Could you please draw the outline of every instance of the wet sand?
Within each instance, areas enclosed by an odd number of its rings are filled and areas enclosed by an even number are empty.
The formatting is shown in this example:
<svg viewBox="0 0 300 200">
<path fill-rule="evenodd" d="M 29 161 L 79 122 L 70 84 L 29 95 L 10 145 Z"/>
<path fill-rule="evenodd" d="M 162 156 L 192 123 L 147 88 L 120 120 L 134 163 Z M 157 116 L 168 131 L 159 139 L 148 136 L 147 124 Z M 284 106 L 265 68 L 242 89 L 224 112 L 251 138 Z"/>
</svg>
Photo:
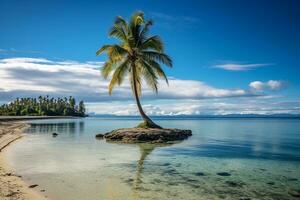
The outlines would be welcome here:
<svg viewBox="0 0 300 200">
<path fill-rule="evenodd" d="M 42 200 L 47 199 L 43 194 L 35 189 L 29 188 L 29 185 L 23 181 L 21 176 L 17 175 L 13 170 L 12 171 L 6 162 L 4 155 L 6 148 L 13 142 L 23 137 L 23 133 L 22 132 L 28 125 L 22 122 L 6 122 L 0 121 L 0 199 L 3 200 Z"/>
</svg>

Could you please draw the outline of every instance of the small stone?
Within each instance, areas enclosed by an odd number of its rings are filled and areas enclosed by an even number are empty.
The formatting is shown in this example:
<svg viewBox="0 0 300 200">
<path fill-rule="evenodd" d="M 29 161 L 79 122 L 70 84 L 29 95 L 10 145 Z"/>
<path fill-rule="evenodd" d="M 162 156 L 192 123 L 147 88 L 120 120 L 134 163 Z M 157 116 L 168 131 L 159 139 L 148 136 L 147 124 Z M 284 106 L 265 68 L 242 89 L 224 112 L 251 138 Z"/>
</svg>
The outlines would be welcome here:
<svg viewBox="0 0 300 200">
<path fill-rule="evenodd" d="M 45 190 L 43 189 L 41 190 L 39 191 L 41 192 L 45 192 Z"/>
<path fill-rule="evenodd" d="M 161 180 L 156 178 L 152 181 L 155 183 L 161 183 Z"/>
<path fill-rule="evenodd" d="M 275 183 L 273 182 L 267 182 L 268 185 L 275 185 Z"/>
<path fill-rule="evenodd" d="M 131 178 L 130 178 L 124 181 L 127 183 L 131 183 L 135 180 Z"/>
<path fill-rule="evenodd" d="M 164 163 L 164 164 L 161 165 L 163 166 L 170 166 L 172 164 L 168 163 Z"/>
<path fill-rule="evenodd" d="M 187 178 L 186 181 L 189 182 L 199 182 L 197 180 L 189 178 Z"/>
<path fill-rule="evenodd" d="M 58 133 L 54 133 L 56 132 L 52 133 L 53 138 L 54 137 L 57 137 L 58 135 Z"/>
<path fill-rule="evenodd" d="M 98 139 L 103 139 L 104 138 L 104 134 L 99 133 L 98 135 L 97 133 L 95 137 Z"/>
<path fill-rule="evenodd" d="M 299 179 L 295 178 L 289 178 L 286 180 L 291 181 L 297 181 Z"/>
<path fill-rule="evenodd" d="M 232 181 L 227 181 L 225 182 L 228 186 L 233 187 L 242 187 L 243 185 L 243 184 L 238 182 Z"/>
<path fill-rule="evenodd" d="M 174 175 L 172 174 L 177 174 L 177 171 L 174 169 L 167 169 L 169 170 L 165 170 L 164 173 L 167 174 Z"/>
<path fill-rule="evenodd" d="M 29 188 L 34 188 L 38 186 L 37 184 L 32 184 L 34 185 L 30 185 Z"/>
<path fill-rule="evenodd" d="M 222 176 L 231 176 L 231 174 L 227 172 L 218 172 L 217 175 Z"/>
<path fill-rule="evenodd" d="M 4 196 L 7 197 L 11 197 L 19 193 L 15 192 L 11 192 L 8 194 Z"/>
<path fill-rule="evenodd" d="M 197 176 L 204 176 L 206 175 L 202 172 L 198 172 L 194 174 Z"/>
<path fill-rule="evenodd" d="M 199 187 L 201 186 L 197 185 L 192 184 L 191 187 L 196 188 L 201 188 Z"/>
</svg>

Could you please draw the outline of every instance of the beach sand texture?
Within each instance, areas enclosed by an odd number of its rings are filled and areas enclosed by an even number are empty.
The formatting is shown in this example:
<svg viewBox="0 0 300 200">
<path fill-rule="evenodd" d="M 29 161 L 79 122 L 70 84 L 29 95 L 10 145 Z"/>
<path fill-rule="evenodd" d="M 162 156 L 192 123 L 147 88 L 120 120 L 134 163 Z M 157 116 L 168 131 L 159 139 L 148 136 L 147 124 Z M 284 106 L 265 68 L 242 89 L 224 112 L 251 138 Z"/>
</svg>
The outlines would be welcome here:
<svg viewBox="0 0 300 200">
<path fill-rule="evenodd" d="M 3 200 L 43 200 L 47 198 L 37 191 L 28 187 L 30 186 L 24 182 L 19 175 L 15 174 L 13 170 L 12 171 L 6 162 L 4 156 L 5 150 L 8 145 L 15 141 L 23 136 L 22 132 L 28 125 L 24 123 L 20 122 L 0 122 L 0 199 Z"/>
</svg>

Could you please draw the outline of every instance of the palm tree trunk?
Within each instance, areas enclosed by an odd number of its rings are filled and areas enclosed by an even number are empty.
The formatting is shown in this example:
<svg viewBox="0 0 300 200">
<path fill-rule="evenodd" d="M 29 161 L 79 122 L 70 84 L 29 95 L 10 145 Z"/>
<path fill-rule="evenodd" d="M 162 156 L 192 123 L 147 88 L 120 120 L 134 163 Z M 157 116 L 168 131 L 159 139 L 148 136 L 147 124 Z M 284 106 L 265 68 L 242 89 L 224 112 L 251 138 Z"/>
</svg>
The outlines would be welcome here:
<svg viewBox="0 0 300 200">
<path fill-rule="evenodd" d="M 139 98 L 138 91 L 137 91 L 136 74 L 136 69 L 134 63 L 132 66 L 132 79 L 134 96 L 136 101 L 139 112 L 144 121 L 145 124 L 144 125 L 145 127 L 154 128 L 163 128 L 153 122 L 145 113 L 142 108 Z"/>
</svg>

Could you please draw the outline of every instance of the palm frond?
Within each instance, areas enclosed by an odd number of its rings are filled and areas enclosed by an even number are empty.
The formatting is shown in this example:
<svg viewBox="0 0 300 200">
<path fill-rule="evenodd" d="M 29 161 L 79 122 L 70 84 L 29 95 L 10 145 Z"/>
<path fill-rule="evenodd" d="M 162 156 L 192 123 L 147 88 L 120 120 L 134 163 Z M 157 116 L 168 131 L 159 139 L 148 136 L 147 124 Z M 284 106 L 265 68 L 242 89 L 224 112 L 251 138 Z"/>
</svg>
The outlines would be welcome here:
<svg viewBox="0 0 300 200">
<path fill-rule="evenodd" d="M 163 53 L 152 51 L 142 51 L 142 57 L 145 57 L 147 61 L 148 60 L 154 60 L 164 64 L 169 67 L 172 67 L 172 62 L 171 58 L 167 55 Z"/>
<path fill-rule="evenodd" d="M 142 66 L 142 71 L 141 71 L 144 78 L 148 86 L 149 85 L 157 94 L 158 90 L 158 86 L 157 88 L 158 82 L 158 78 L 155 71 L 153 69 L 147 62 L 143 61 L 140 63 Z"/>
<path fill-rule="evenodd" d="M 145 50 L 153 50 L 157 51 L 161 53 L 164 51 L 164 47 L 163 43 L 160 38 L 160 37 L 156 35 L 151 37 L 150 37 L 145 40 L 140 46 L 140 49 Z"/>
<path fill-rule="evenodd" d="M 115 71 L 114 72 L 111 80 L 109 86 L 109 94 L 111 95 L 113 89 L 116 84 L 121 85 L 128 71 L 130 61 L 127 58 L 126 60 L 122 62 L 119 66 L 117 66 Z"/>
<path fill-rule="evenodd" d="M 108 55 L 110 62 L 115 63 L 122 60 L 123 59 L 127 56 L 128 52 L 127 50 L 119 45 L 105 45 L 97 51 L 96 54 L 97 55 L 99 56 L 100 55 L 104 52 L 106 52 Z"/>
<path fill-rule="evenodd" d="M 101 69 L 101 74 L 105 80 L 106 79 L 107 79 L 111 72 L 112 72 L 116 65 L 111 62 L 108 60 L 109 61 L 105 62 Z"/>
<path fill-rule="evenodd" d="M 123 28 L 117 25 L 114 25 L 110 30 L 109 35 L 110 37 L 114 37 L 121 40 L 126 41 L 127 39 L 127 35 Z"/>
<path fill-rule="evenodd" d="M 168 79 L 166 75 L 160 65 L 155 61 L 152 60 L 148 61 L 144 61 L 149 64 L 157 74 L 157 75 L 165 80 L 168 85 L 169 85 Z"/>
<path fill-rule="evenodd" d="M 109 51 L 109 49 L 110 49 L 112 45 L 103 45 L 101 48 L 96 51 L 96 55 L 98 56 L 105 52 Z"/>
<path fill-rule="evenodd" d="M 109 35 L 110 37 L 114 37 L 121 40 L 121 41 L 126 42 L 130 34 L 129 32 L 129 28 L 127 23 L 121 16 L 117 16 L 119 17 L 116 17 L 113 27 L 110 30 Z"/>
<path fill-rule="evenodd" d="M 132 47 L 136 47 L 139 40 L 139 37 L 141 29 L 142 24 L 144 24 L 145 23 L 144 18 L 144 13 L 139 11 L 135 13 L 131 17 L 129 25 L 131 32 L 131 36 L 133 40 L 131 41 L 132 45 Z"/>
<path fill-rule="evenodd" d="M 147 37 L 149 30 L 150 26 L 154 25 L 153 24 L 153 21 L 151 20 L 147 20 L 149 21 L 145 21 L 144 26 L 142 27 L 140 32 L 139 35 L 138 41 L 136 45 L 139 46 L 140 46 L 141 43 L 147 39 Z"/>
</svg>

